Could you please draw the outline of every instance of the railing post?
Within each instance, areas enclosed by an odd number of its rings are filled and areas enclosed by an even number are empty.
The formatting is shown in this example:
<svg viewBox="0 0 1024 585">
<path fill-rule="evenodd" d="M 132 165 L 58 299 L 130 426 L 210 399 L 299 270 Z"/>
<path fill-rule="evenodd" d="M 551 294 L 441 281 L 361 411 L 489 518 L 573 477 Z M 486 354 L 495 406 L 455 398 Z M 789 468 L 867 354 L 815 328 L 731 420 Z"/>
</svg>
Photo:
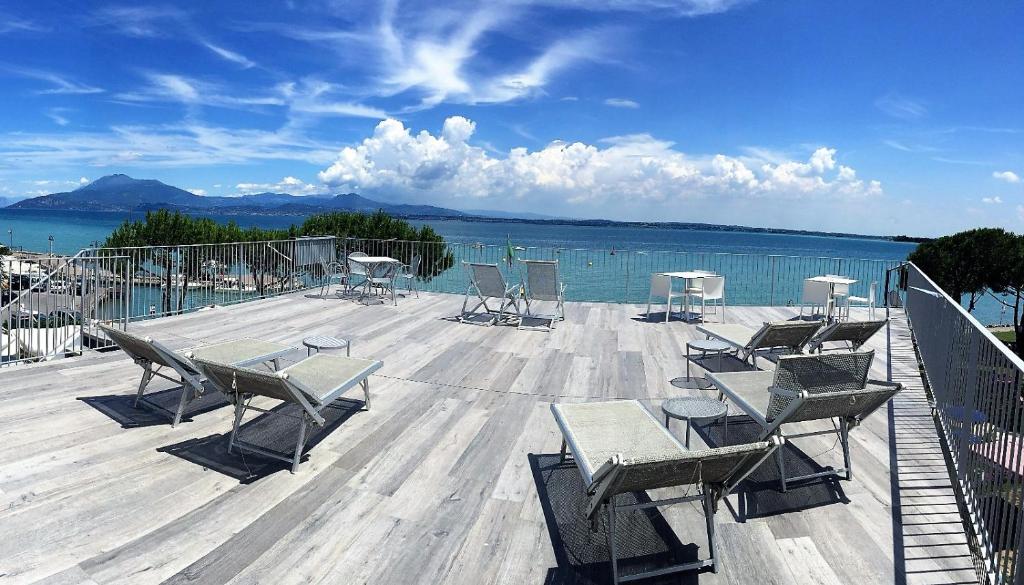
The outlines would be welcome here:
<svg viewBox="0 0 1024 585">
<path fill-rule="evenodd" d="M 775 306 L 774 297 L 775 289 L 776 267 L 776 256 L 770 255 L 769 257 L 770 261 L 770 291 L 769 306 Z"/>
</svg>

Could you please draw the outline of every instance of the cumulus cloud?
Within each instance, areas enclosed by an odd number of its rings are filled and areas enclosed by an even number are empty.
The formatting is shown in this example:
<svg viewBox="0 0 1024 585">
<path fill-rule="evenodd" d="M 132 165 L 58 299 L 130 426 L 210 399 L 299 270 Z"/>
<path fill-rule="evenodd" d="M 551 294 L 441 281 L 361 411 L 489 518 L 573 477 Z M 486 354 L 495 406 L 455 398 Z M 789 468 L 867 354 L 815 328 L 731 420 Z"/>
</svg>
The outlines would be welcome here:
<svg viewBox="0 0 1024 585">
<path fill-rule="evenodd" d="M 605 105 L 613 107 L 635 109 L 640 107 L 638 102 L 629 99 L 621 98 L 610 98 L 603 100 Z"/>
<path fill-rule="evenodd" d="M 774 162 L 723 155 L 691 155 L 676 149 L 673 143 L 642 134 L 610 138 L 597 145 L 556 141 L 534 152 L 520 146 L 499 157 L 469 142 L 477 126 L 472 120 L 459 116 L 447 118 L 439 135 L 424 131 L 414 134 L 398 120 L 386 119 L 378 124 L 373 134 L 357 145 L 342 149 L 334 163 L 317 175 L 322 182 L 332 187 L 399 199 L 464 197 L 478 199 L 528 199 L 543 203 L 598 203 L 637 200 L 665 201 L 712 196 L 804 198 L 842 196 L 866 197 L 882 194 L 880 182 L 859 180 L 854 169 L 836 162 L 836 149 L 820 147 L 804 161 L 789 160 Z"/>
<path fill-rule="evenodd" d="M 271 192 L 274 193 L 285 193 L 293 195 L 306 195 L 315 194 L 323 191 L 323 187 L 319 185 L 307 183 L 295 177 L 289 176 L 276 183 L 240 183 L 236 185 L 237 192 L 242 195 Z"/>
<path fill-rule="evenodd" d="M 982 202 L 986 204 L 1002 204 L 1003 200 L 998 196 L 992 197 L 986 197 L 982 198 Z"/>
<path fill-rule="evenodd" d="M 1019 183 L 1021 180 L 1019 176 L 1015 173 L 1011 171 L 1003 171 L 999 172 L 997 171 L 992 174 L 993 178 L 1004 181 L 1010 183 Z"/>
<path fill-rule="evenodd" d="M 204 189 L 200 188 L 196 188 L 192 187 L 194 188 L 186 188 L 185 190 L 192 193 L 192 194 L 200 196 L 204 196 L 207 195 L 207 191 Z"/>
</svg>

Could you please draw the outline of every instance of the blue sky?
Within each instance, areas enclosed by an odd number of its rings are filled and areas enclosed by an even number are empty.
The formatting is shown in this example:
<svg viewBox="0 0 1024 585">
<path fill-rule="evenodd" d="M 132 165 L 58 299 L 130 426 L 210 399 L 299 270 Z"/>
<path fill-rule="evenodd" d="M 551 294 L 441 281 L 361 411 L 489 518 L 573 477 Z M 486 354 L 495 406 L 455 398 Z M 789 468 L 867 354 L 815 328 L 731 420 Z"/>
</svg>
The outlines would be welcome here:
<svg viewBox="0 0 1024 585">
<path fill-rule="evenodd" d="M 41 1 L 0 6 L 0 198 L 61 191 L 112 172 L 155 178 L 202 194 L 232 195 L 271 190 L 300 194 L 353 191 L 382 200 L 615 219 L 696 221 L 878 233 L 936 234 L 979 225 L 1001 225 L 1021 232 L 1024 221 L 1024 5 L 1012 2 L 853 2 L 693 0 L 521 0 L 481 3 L 321 1 L 317 2 L 77 3 Z"/>
</svg>

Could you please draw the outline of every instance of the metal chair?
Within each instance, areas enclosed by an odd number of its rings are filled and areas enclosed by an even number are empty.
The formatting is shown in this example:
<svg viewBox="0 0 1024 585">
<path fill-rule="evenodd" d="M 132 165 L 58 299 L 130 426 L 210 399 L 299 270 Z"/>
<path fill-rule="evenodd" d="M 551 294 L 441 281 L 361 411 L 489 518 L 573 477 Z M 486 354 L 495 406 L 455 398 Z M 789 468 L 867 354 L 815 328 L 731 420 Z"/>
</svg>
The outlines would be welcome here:
<svg viewBox="0 0 1024 585">
<path fill-rule="evenodd" d="M 463 262 L 463 266 L 468 270 L 470 280 L 459 319 L 462 322 L 467 322 L 467 318 L 478 314 L 485 314 L 492 317 L 487 324 L 492 325 L 504 320 L 506 310 L 513 309 L 516 316 L 522 317 L 519 307 L 519 285 L 508 285 L 497 264 L 469 263 Z M 487 304 L 487 299 L 500 299 L 501 304 L 496 314 Z M 477 297 L 478 303 L 467 311 L 467 306 L 473 294 Z M 485 309 L 483 313 L 477 312 L 481 307 Z"/>
<path fill-rule="evenodd" d="M 526 269 L 526 274 L 523 280 L 523 287 L 525 294 L 526 316 L 546 319 L 550 322 L 546 328 L 549 331 L 553 330 L 556 321 L 565 319 L 564 306 L 564 295 L 566 288 L 565 284 L 560 280 L 558 260 L 547 261 L 541 260 L 519 260 Z M 531 302 L 541 301 L 552 302 L 556 303 L 556 312 L 551 315 L 535 315 L 532 311 Z M 523 328 L 522 319 L 519 328 Z"/>
</svg>

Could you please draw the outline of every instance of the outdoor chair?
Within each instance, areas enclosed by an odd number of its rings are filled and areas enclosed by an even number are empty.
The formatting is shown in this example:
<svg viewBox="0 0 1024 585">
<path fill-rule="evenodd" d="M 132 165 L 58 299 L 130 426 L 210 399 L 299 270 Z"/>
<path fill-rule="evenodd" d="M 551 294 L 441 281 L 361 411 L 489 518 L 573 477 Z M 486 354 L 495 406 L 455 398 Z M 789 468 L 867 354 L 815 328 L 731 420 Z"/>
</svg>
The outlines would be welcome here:
<svg viewBox="0 0 1024 585">
<path fill-rule="evenodd" d="M 418 289 L 417 282 L 419 270 L 421 263 L 421 257 L 418 255 L 413 255 L 409 264 L 400 266 L 401 267 L 396 277 L 406 281 L 406 288 L 410 293 L 414 291 L 418 299 Z"/>
<path fill-rule="evenodd" d="M 651 280 L 649 296 L 646 313 L 648 320 L 650 317 L 651 306 L 654 298 L 664 298 L 666 302 L 665 322 L 668 322 L 672 311 L 672 303 L 674 298 L 680 298 L 680 310 L 682 310 L 682 305 L 685 298 L 685 291 L 675 293 L 672 289 L 672 279 L 669 275 L 655 273 L 651 275 Z"/>
<path fill-rule="evenodd" d="M 351 291 L 358 285 L 365 285 L 368 279 L 368 275 L 365 266 L 357 262 L 346 259 L 348 267 L 348 286 Z M 348 258 L 368 257 L 366 253 L 357 251 L 348 254 Z"/>
<path fill-rule="evenodd" d="M 888 319 L 873 321 L 836 322 L 819 331 L 808 343 L 807 348 L 808 353 L 816 352 L 821 353 L 826 342 L 844 342 L 848 344 L 850 351 L 856 351 L 888 323 Z"/>
<path fill-rule="evenodd" d="M 505 319 L 506 310 L 513 309 L 516 316 L 522 317 L 519 307 L 519 296 L 520 284 L 508 285 L 497 264 L 467 263 L 463 262 L 464 266 L 468 272 L 470 279 L 459 320 L 463 322 L 476 315 L 484 314 L 491 317 L 487 324 L 492 325 Z M 499 309 L 496 314 L 487 304 L 487 299 L 500 299 Z M 473 294 L 477 297 L 477 304 L 467 311 L 467 306 Z M 484 312 L 478 312 L 482 307 Z"/>
<path fill-rule="evenodd" d="M 853 296 L 846 297 L 846 318 L 849 319 L 850 309 L 852 305 L 865 306 L 868 308 L 868 319 L 873 321 L 875 312 L 878 281 L 872 281 L 869 286 L 867 297 Z"/>
<path fill-rule="evenodd" d="M 336 280 L 343 290 L 348 289 L 348 272 L 342 263 L 335 261 L 327 261 L 321 257 L 320 263 L 323 275 L 322 276 L 320 296 L 321 298 L 330 293 L 330 287 Z"/>
<path fill-rule="evenodd" d="M 829 315 L 828 308 L 833 301 L 831 294 L 831 285 L 827 282 L 819 281 L 811 279 L 804 279 L 801 298 L 800 315 L 802 318 L 805 308 L 809 308 L 809 312 L 812 317 L 816 314 L 814 310 L 820 306 L 822 310 L 821 315 Z"/>
<path fill-rule="evenodd" d="M 291 463 L 291 473 L 296 472 L 304 450 L 310 423 L 322 426 L 327 422 L 321 413 L 347 390 L 358 385 L 363 389 L 365 410 L 370 408 L 369 376 L 384 365 L 381 361 L 329 355 L 318 353 L 278 372 L 265 372 L 203 359 L 196 359 L 195 363 L 215 386 L 230 397 L 235 409 L 232 429 L 228 445 L 229 454 L 236 445 L 243 450 Z M 251 410 L 277 416 L 291 416 L 286 414 L 253 406 L 251 402 L 255 396 L 262 396 L 297 405 L 301 410 L 294 454 L 288 457 L 236 438 L 246 411 Z"/>
<path fill-rule="evenodd" d="M 526 316 L 544 319 L 550 321 L 545 330 L 552 331 L 557 320 L 564 320 L 564 296 L 566 285 L 560 280 L 558 260 L 549 261 L 535 260 L 519 260 L 526 267 L 526 274 L 523 280 L 523 287 L 525 291 L 525 302 Z M 535 304 L 539 301 L 556 302 L 556 312 L 551 315 L 535 315 L 531 306 L 531 301 Z M 523 328 L 523 319 L 521 319 L 519 328 Z"/>
<path fill-rule="evenodd" d="M 732 402 L 761 427 L 760 440 L 772 436 L 784 436 L 787 441 L 810 436 L 836 434 L 842 447 L 844 467 L 795 477 L 786 477 L 784 456 L 781 451 L 777 454 L 781 488 L 784 493 L 789 482 L 828 476 L 844 475 L 847 480 L 852 479 L 852 464 L 850 456 L 849 432 L 901 390 L 902 384 L 867 380 L 874 351 L 859 353 L 837 353 L 780 357 L 775 371 L 708 373 L 707 378 L 720 392 L 720 396 Z M 794 434 L 784 432 L 783 426 L 796 422 L 831 420 L 833 428 Z"/>
<path fill-rule="evenodd" d="M 395 263 L 388 263 L 375 266 L 371 274 L 366 275 L 370 287 L 379 291 L 379 293 L 385 295 L 390 292 L 393 304 L 397 306 L 397 302 L 396 281 L 402 265 Z"/>
<path fill-rule="evenodd" d="M 711 301 L 713 307 L 721 307 L 721 322 L 725 323 L 725 278 L 721 276 L 710 275 L 697 279 L 698 286 L 692 287 L 686 291 L 687 296 L 693 299 L 699 299 L 701 307 L 701 321 L 705 319 L 707 303 Z"/>
<path fill-rule="evenodd" d="M 734 324 L 702 324 L 697 327 L 698 331 L 705 334 L 709 339 L 716 338 L 737 348 L 737 357 L 744 361 L 750 360 L 752 367 L 757 367 L 757 350 L 775 351 L 781 349 L 800 354 L 803 348 L 822 325 L 822 321 L 767 322 L 758 330 L 742 325 Z"/>
<path fill-rule="evenodd" d="M 774 436 L 763 442 L 689 451 L 637 400 L 589 403 L 551 404 L 551 410 L 563 436 L 561 462 L 570 453 L 582 476 L 588 501 L 587 511 L 592 530 L 596 531 L 599 514 L 606 514 L 608 525 L 607 535 L 614 583 L 709 567 L 717 573 L 714 515 L 719 501 L 777 449 L 783 439 Z M 616 539 L 618 513 L 692 501 L 702 501 L 710 558 L 620 577 L 618 567 L 619 560 Z M 658 500 L 629 504 L 616 504 L 617 495 L 679 486 L 696 486 L 694 494 Z"/>
<path fill-rule="evenodd" d="M 196 358 L 214 359 L 236 365 L 253 365 L 272 362 L 276 370 L 279 365 L 279 358 L 295 349 L 287 345 L 251 339 L 241 339 L 176 351 L 170 349 L 149 337 L 142 337 L 102 324 L 97 326 L 144 370 L 133 406 L 137 408 L 140 402 L 154 409 L 168 412 L 172 419 L 172 427 L 179 423 L 189 403 L 204 394 L 203 377 L 194 362 Z M 182 385 L 178 406 L 174 412 L 170 412 L 162 406 L 146 399 L 144 392 L 154 376 L 178 383 L 175 379 L 162 372 L 162 368 L 169 368 L 177 374 Z"/>
</svg>

